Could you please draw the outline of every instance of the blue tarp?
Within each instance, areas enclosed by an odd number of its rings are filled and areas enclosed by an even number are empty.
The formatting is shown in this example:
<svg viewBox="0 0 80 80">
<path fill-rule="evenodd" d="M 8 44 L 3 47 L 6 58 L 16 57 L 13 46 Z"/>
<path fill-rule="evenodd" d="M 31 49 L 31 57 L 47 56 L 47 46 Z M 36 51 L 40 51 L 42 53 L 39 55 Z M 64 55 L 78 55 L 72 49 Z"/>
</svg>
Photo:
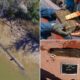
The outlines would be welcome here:
<svg viewBox="0 0 80 80">
<path fill-rule="evenodd" d="M 41 26 L 40 24 L 41 28 L 41 32 L 50 31 L 51 31 L 53 27 L 52 28 L 51 23 L 47 22 L 48 23 L 41 22 Z"/>
<path fill-rule="evenodd" d="M 63 0 L 66 2 L 64 2 L 66 5 L 67 9 L 70 9 L 68 10 L 73 11 L 75 6 L 75 4 L 74 0 Z"/>
<path fill-rule="evenodd" d="M 56 17 L 55 11 L 51 8 L 42 8 L 41 7 L 40 12 L 42 18 L 46 18 L 50 21 L 54 20 Z"/>
<path fill-rule="evenodd" d="M 53 21 L 56 20 L 55 12 L 54 9 L 50 8 L 41 8 L 40 12 L 41 14 L 41 18 L 45 18 L 50 22 L 41 22 L 41 26 L 40 24 L 41 30 L 41 38 L 47 38 L 47 36 L 49 36 L 53 27 L 52 28 L 51 23 L 55 22 Z"/>
</svg>

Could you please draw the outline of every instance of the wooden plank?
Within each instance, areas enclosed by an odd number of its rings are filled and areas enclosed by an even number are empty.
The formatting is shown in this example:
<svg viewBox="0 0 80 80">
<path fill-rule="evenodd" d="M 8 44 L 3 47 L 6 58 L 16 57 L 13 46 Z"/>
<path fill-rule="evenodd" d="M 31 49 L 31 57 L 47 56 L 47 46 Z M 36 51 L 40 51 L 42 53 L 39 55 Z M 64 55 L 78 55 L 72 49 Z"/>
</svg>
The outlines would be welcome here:
<svg viewBox="0 0 80 80">
<path fill-rule="evenodd" d="M 65 15 L 66 20 L 72 19 L 80 16 L 80 12 L 78 11 L 76 12 L 74 12 L 66 16 Z"/>
</svg>

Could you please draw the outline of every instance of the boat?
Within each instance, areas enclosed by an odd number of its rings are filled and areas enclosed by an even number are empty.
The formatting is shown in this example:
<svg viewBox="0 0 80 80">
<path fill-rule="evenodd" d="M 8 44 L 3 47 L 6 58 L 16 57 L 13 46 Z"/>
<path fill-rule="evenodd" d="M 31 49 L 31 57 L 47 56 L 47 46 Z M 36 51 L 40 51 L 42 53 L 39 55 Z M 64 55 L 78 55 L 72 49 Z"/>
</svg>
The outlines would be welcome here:
<svg viewBox="0 0 80 80">
<path fill-rule="evenodd" d="M 41 80 L 80 80 L 80 41 L 70 40 L 53 40 L 51 41 L 47 40 L 45 41 L 41 41 L 41 49 L 40 47 L 41 51 Z"/>
</svg>

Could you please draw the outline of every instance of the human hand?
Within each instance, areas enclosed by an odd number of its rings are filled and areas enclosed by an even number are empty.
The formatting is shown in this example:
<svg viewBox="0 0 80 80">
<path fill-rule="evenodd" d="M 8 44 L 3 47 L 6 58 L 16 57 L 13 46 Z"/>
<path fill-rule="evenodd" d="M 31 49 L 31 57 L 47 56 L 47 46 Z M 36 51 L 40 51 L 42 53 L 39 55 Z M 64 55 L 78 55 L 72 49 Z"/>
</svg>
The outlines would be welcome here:
<svg viewBox="0 0 80 80">
<path fill-rule="evenodd" d="M 80 27 L 80 23 L 76 23 L 76 26 Z"/>
</svg>

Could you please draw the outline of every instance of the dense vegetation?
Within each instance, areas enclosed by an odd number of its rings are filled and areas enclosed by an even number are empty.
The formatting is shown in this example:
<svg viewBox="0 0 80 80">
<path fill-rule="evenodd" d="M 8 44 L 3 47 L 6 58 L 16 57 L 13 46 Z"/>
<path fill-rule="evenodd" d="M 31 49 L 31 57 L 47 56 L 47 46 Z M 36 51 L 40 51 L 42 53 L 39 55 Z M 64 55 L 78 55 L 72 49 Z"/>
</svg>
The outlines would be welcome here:
<svg viewBox="0 0 80 80">
<path fill-rule="evenodd" d="M 37 23 L 39 22 L 39 0 L 34 0 L 33 4 L 30 6 L 29 11 L 30 14 L 29 14 L 32 19 L 32 22 Z"/>
<path fill-rule="evenodd" d="M 19 17 L 25 19 L 23 18 L 28 19 L 29 19 L 34 23 L 38 23 L 39 19 L 39 0 L 0 0 L 0 16 L 7 16 L 9 18 Z"/>
</svg>

